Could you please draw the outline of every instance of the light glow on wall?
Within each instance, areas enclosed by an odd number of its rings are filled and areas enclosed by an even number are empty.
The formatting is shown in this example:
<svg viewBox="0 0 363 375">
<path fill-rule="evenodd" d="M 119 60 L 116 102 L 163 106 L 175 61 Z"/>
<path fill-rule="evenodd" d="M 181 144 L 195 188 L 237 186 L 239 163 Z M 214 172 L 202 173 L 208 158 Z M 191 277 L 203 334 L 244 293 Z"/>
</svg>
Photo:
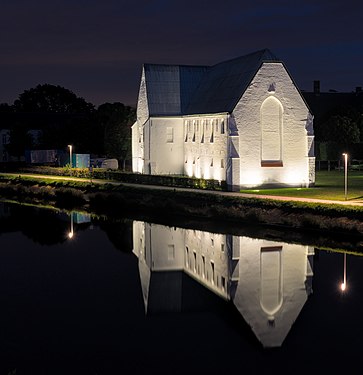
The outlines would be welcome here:
<svg viewBox="0 0 363 375">
<path fill-rule="evenodd" d="M 283 176 L 282 181 L 282 182 L 287 184 L 290 185 L 302 185 L 304 186 L 308 184 L 306 180 L 306 173 L 305 171 L 298 168 L 294 168 L 296 169 L 290 169 L 286 170 Z"/>
</svg>

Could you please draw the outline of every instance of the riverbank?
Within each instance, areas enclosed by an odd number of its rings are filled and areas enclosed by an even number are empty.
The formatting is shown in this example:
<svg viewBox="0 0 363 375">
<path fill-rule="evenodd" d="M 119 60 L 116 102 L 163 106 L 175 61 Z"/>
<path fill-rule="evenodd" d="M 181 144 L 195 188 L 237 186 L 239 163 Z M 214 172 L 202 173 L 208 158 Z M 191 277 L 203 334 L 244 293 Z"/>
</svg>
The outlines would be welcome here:
<svg viewBox="0 0 363 375">
<path fill-rule="evenodd" d="M 281 201 L 251 197 L 233 194 L 183 189 L 161 188 L 146 186 L 133 186 L 107 181 L 91 181 L 84 179 L 55 179 L 30 176 L 20 177 L 14 177 L 2 175 L 0 179 L 0 196 L 8 199 L 26 203 L 46 204 L 61 208 L 74 209 L 81 209 L 101 215 L 116 217 L 121 216 L 156 217 L 165 222 L 195 220 L 205 220 L 218 222 L 228 226 L 241 224 L 258 225 L 285 230 L 303 231 L 313 233 L 326 233 L 335 238 L 340 236 L 353 237 L 358 240 L 363 237 L 363 207 L 305 202 L 289 201 Z"/>
</svg>

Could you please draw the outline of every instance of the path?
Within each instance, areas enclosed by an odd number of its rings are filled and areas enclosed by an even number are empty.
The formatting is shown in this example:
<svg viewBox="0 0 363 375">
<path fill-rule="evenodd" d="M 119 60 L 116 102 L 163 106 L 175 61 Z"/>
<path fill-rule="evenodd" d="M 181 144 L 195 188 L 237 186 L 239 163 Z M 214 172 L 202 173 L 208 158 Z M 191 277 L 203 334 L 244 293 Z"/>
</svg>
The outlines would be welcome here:
<svg viewBox="0 0 363 375">
<path fill-rule="evenodd" d="M 172 190 L 179 191 L 209 194 L 250 198 L 268 199 L 282 201 L 306 202 L 326 204 L 334 204 L 348 206 L 354 206 L 363 207 L 363 201 L 346 201 L 328 200 L 308 198 L 267 195 L 242 193 L 238 192 L 233 192 L 217 191 L 196 189 L 164 186 L 154 185 L 136 184 L 120 182 L 112 180 L 108 180 L 92 179 L 92 183 L 97 184 L 104 184 L 121 185 L 131 187 L 135 187 L 147 189 Z M 90 182 L 90 178 L 80 178 L 64 176 L 42 175 L 38 174 L 14 173 L 0 173 L 0 176 L 25 177 L 38 178 L 45 179 L 73 181 Z"/>
</svg>

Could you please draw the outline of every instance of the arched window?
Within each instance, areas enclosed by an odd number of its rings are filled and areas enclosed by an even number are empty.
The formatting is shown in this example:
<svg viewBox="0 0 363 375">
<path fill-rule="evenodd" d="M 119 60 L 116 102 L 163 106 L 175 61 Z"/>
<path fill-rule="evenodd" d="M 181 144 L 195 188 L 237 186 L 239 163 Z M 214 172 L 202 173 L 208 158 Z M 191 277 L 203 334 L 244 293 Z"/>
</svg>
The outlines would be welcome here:
<svg viewBox="0 0 363 375">
<path fill-rule="evenodd" d="M 261 122 L 261 166 L 282 166 L 282 128 L 283 108 L 281 103 L 274 97 L 268 97 L 263 103 L 260 110 Z"/>
<path fill-rule="evenodd" d="M 261 307 L 268 317 L 272 318 L 280 309 L 283 303 L 283 280 L 282 257 L 282 247 L 277 246 L 275 247 L 262 247 L 260 255 L 260 279 L 261 283 L 260 288 L 260 303 Z"/>
</svg>

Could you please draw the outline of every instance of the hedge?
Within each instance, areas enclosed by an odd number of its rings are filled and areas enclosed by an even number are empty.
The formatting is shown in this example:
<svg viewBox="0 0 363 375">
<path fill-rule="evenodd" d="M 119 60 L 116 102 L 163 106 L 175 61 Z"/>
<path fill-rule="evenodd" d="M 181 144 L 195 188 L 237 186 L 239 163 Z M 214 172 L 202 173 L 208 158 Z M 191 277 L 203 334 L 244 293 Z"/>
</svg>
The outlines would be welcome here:
<svg viewBox="0 0 363 375">
<path fill-rule="evenodd" d="M 81 178 L 87 178 L 111 180 L 128 183 L 151 185 L 178 187 L 192 188 L 210 190 L 218 190 L 227 191 L 227 185 L 225 181 L 221 181 L 209 179 L 193 178 L 185 176 L 167 175 L 151 175 L 118 171 L 109 171 L 105 169 L 98 168 L 94 168 L 92 172 L 87 169 L 75 168 L 71 169 L 68 167 L 61 168 L 38 166 L 40 167 L 31 167 L 19 168 L 17 172 L 33 173 L 37 174 L 61 176 L 71 176 Z"/>
</svg>

